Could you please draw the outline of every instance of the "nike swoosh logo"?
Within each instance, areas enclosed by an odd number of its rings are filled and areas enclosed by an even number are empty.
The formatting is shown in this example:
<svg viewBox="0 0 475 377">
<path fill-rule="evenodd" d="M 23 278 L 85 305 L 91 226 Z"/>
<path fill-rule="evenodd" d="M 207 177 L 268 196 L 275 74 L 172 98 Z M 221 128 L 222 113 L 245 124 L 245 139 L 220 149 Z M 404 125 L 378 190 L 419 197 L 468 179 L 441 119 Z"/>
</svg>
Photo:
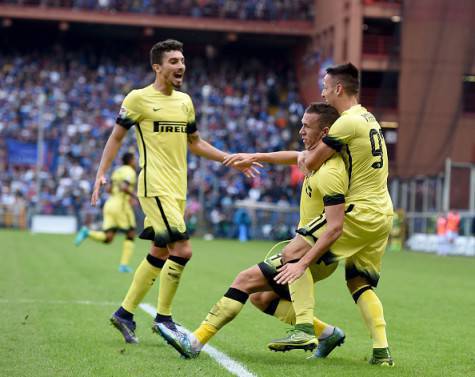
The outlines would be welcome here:
<svg viewBox="0 0 475 377">
<path fill-rule="evenodd" d="M 161 108 L 152 108 L 152 110 L 156 112 L 157 111 L 161 110 Z"/>
</svg>

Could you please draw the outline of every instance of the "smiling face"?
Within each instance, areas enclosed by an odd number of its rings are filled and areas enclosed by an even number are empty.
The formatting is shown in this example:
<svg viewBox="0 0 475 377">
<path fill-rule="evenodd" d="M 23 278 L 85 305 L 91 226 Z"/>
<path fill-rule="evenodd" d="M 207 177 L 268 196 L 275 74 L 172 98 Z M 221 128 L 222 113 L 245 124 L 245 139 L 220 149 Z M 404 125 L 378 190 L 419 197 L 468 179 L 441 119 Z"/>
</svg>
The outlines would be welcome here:
<svg viewBox="0 0 475 377">
<path fill-rule="evenodd" d="M 182 52 L 177 50 L 173 50 L 164 52 L 160 64 L 153 64 L 152 67 L 156 73 L 159 80 L 163 82 L 167 86 L 171 86 L 176 89 L 180 88 L 183 82 L 184 74 L 186 69 L 184 57 Z"/>
<path fill-rule="evenodd" d="M 324 127 L 323 130 L 320 127 L 320 120 L 319 122 L 320 115 L 316 113 L 311 113 L 305 112 L 302 118 L 302 126 L 299 132 L 306 149 L 308 150 L 313 149 L 322 138 L 324 136 L 328 133 L 328 127 Z"/>
</svg>

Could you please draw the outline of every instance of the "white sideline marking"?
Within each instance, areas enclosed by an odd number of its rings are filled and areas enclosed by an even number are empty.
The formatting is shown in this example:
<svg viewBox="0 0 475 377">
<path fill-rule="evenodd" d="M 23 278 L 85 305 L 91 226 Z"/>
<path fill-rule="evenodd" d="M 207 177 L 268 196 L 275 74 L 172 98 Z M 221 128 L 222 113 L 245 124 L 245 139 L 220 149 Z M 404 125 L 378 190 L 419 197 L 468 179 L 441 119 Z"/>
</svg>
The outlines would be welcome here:
<svg viewBox="0 0 475 377">
<path fill-rule="evenodd" d="M 70 305 L 74 304 L 85 305 L 110 306 L 117 306 L 121 303 L 113 302 L 100 302 L 85 300 L 49 300 L 27 299 L 0 299 L 0 304 L 4 304 L 15 303 L 17 304 L 22 303 L 30 303 L 51 304 Z"/>
<path fill-rule="evenodd" d="M 206 353 L 213 358 L 216 362 L 222 366 L 231 373 L 239 377 L 258 377 L 248 370 L 245 366 L 234 360 L 222 352 L 211 346 L 207 344 L 203 347 L 202 351 Z M 147 303 L 143 303 L 138 306 L 153 317 L 155 317 L 156 312 L 156 308 Z M 188 334 L 190 334 L 190 331 L 182 326 L 180 327 Z"/>
</svg>

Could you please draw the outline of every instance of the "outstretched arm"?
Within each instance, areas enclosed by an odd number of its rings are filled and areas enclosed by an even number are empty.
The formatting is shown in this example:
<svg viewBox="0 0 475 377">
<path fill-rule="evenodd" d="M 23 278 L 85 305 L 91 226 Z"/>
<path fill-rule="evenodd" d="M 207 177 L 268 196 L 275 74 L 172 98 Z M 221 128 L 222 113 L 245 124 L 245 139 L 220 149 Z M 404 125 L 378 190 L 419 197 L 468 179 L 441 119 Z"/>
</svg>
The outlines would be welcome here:
<svg viewBox="0 0 475 377">
<path fill-rule="evenodd" d="M 315 171 L 319 169 L 325 161 L 329 159 L 336 151 L 332 148 L 327 145 L 324 142 L 320 142 L 315 148 L 308 151 L 306 155 L 305 162 L 305 166 L 308 171 Z"/>
<path fill-rule="evenodd" d="M 192 153 L 198 156 L 215 161 L 222 162 L 228 154 L 216 148 L 201 138 L 199 132 L 197 131 L 187 136 L 189 149 Z"/>
<path fill-rule="evenodd" d="M 219 162 L 223 162 L 228 155 L 228 154 L 216 148 L 201 138 L 198 131 L 188 135 L 188 142 L 189 150 L 195 155 Z M 251 167 L 242 167 L 231 165 L 233 167 L 242 172 L 249 177 L 253 177 L 260 172 L 254 166 L 263 166 L 258 163 L 253 163 Z"/>
<path fill-rule="evenodd" d="M 119 150 L 123 140 L 128 130 L 117 124 L 116 124 L 105 146 L 96 176 L 93 191 L 91 198 L 91 203 L 94 207 L 96 205 L 99 199 L 99 193 L 101 186 L 105 185 L 107 181 L 105 177 L 106 172 L 110 167 Z"/>
<path fill-rule="evenodd" d="M 244 167 L 250 167 L 253 163 L 258 162 L 262 162 L 274 164 L 289 165 L 293 165 L 298 163 L 298 157 L 300 152 L 294 151 L 277 151 L 279 152 L 259 153 L 241 153 L 229 155 L 225 158 L 223 162 L 226 166 L 230 166 L 234 165 Z"/>
</svg>

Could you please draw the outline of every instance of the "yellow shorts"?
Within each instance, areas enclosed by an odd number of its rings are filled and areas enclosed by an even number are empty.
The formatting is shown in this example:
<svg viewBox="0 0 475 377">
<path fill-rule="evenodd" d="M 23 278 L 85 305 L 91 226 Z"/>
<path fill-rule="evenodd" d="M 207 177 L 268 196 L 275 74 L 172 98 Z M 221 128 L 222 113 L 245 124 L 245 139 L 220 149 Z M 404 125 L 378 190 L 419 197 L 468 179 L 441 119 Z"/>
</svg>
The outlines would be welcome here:
<svg viewBox="0 0 475 377">
<path fill-rule="evenodd" d="M 186 206 L 186 201 L 177 199 L 167 196 L 159 197 L 138 197 L 143 211 L 146 216 L 144 222 L 144 229 L 140 236 L 141 239 L 146 239 L 154 241 L 154 245 L 160 247 L 166 247 L 166 245 L 178 241 L 189 239 L 184 218 L 184 214 Z"/>
<path fill-rule="evenodd" d="M 103 231 L 121 231 L 126 232 L 135 229 L 136 225 L 135 215 L 132 206 L 127 202 L 122 201 L 118 201 L 114 199 L 108 199 L 103 208 L 103 223 L 102 227 Z"/>
<path fill-rule="evenodd" d="M 346 280 L 359 276 L 365 277 L 372 286 L 376 287 L 378 283 L 381 270 L 382 260 L 392 225 L 392 215 L 381 214 L 367 209 L 358 209 L 357 206 L 350 206 L 346 210 L 342 235 L 339 238 L 331 247 L 330 251 L 332 256 L 328 262 L 345 259 Z M 324 213 L 297 231 L 309 244 L 313 246 L 322 233 L 326 231 L 326 218 Z"/>
<path fill-rule="evenodd" d="M 281 298 L 291 301 L 291 299 L 288 284 L 283 285 L 275 282 L 274 278 L 278 273 L 277 269 L 283 265 L 282 254 L 277 254 L 258 264 L 258 266 L 272 288 Z M 326 260 L 320 259 L 319 261 L 312 264 L 309 268 L 312 274 L 314 283 L 315 283 L 328 277 L 335 271 L 338 265 L 338 261 L 327 264 Z M 288 263 L 294 262 L 293 260 Z"/>
</svg>

